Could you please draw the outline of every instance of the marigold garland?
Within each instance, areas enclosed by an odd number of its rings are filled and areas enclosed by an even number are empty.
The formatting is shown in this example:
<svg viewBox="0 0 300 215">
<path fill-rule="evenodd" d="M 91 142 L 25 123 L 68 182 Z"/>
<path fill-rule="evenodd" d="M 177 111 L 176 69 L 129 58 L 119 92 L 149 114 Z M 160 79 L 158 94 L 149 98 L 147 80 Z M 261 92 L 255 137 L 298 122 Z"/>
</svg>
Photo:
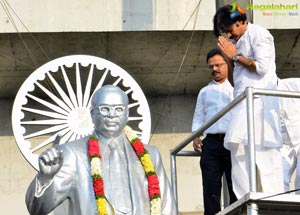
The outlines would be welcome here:
<svg viewBox="0 0 300 215">
<path fill-rule="evenodd" d="M 144 169 L 148 182 L 148 190 L 150 201 L 150 215 L 161 215 L 161 196 L 158 177 L 156 173 L 148 151 L 145 148 L 143 144 L 133 130 L 127 125 L 124 129 L 125 134 L 130 143 L 139 159 Z M 101 173 L 101 158 L 102 158 L 99 145 L 99 141 L 97 137 L 93 135 L 89 138 L 88 143 L 88 155 L 90 159 L 92 179 L 93 181 L 93 185 L 96 201 L 96 203 L 99 215 L 108 215 L 106 206 L 107 202 L 105 195 L 104 188 L 104 182 Z"/>
<path fill-rule="evenodd" d="M 148 190 L 150 201 L 150 207 L 151 215 L 160 215 L 161 213 L 161 196 L 158 177 L 156 173 L 152 162 L 149 153 L 145 148 L 143 144 L 133 130 L 128 126 L 127 125 L 124 129 L 125 134 L 131 144 L 139 159 L 140 160 L 143 167 L 148 180 Z"/>
</svg>

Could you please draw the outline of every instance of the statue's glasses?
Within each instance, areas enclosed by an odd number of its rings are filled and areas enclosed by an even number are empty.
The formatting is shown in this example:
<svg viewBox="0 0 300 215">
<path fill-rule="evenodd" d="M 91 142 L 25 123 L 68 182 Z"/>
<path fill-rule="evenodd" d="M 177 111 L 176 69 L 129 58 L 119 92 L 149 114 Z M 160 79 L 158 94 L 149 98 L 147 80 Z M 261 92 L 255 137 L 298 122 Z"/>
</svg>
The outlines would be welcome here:
<svg viewBox="0 0 300 215">
<path fill-rule="evenodd" d="M 97 107 L 99 111 L 100 114 L 105 117 L 111 115 L 117 116 L 118 117 L 124 114 L 125 113 L 127 108 L 123 105 L 101 105 Z"/>
</svg>

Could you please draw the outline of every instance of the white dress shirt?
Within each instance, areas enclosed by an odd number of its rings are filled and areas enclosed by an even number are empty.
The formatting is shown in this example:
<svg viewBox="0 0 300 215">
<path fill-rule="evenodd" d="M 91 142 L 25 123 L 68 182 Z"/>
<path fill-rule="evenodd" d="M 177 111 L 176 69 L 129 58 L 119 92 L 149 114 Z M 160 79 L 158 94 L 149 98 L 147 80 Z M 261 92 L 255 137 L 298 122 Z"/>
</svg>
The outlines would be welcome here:
<svg viewBox="0 0 300 215">
<path fill-rule="evenodd" d="M 233 98 L 233 89 L 231 85 L 227 79 L 224 83 L 219 83 L 213 80 L 208 85 L 201 89 L 198 95 L 193 119 L 192 128 L 192 132 L 199 128 L 206 122 L 211 119 L 214 115 L 231 102 Z M 229 114 L 226 114 L 206 130 L 205 133 L 225 133 L 230 118 Z"/>
</svg>

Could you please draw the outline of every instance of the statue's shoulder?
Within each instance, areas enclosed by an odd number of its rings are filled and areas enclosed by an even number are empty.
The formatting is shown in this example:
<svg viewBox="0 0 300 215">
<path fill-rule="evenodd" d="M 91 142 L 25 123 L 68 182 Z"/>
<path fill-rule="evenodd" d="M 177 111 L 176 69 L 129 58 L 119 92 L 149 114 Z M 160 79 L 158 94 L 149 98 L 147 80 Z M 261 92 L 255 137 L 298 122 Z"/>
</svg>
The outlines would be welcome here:
<svg viewBox="0 0 300 215">
<path fill-rule="evenodd" d="M 144 145 L 145 149 L 149 152 L 151 159 L 153 162 L 157 162 L 157 161 L 161 160 L 161 156 L 159 151 L 157 147 L 152 145 Z"/>
<path fill-rule="evenodd" d="M 64 152 L 75 153 L 79 153 L 81 152 L 86 154 L 87 148 L 87 144 L 89 137 L 89 136 L 82 138 L 77 140 L 66 143 L 61 145 L 61 149 L 62 148 Z"/>
<path fill-rule="evenodd" d="M 150 153 L 150 151 L 155 153 L 159 152 L 156 146 L 144 144 L 145 149 L 149 151 Z"/>
</svg>

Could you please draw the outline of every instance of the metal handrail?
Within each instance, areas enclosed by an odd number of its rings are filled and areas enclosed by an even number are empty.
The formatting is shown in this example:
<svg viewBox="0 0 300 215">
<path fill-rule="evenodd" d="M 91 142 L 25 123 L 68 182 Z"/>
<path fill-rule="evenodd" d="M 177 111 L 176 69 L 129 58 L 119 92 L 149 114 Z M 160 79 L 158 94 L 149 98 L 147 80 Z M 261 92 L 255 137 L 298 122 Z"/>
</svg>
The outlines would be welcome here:
<svg viewBox="0 0 300 215">
<path fill-rule="evenodd" d="M 170 151 L 171 182 L 173 191 L 176 199 L 177 205 L 178 206 L 177 180 L 176 161 L 176 156 L 200 156 L 200 154 L 194 151 L 180 151 L 190 143 L 197 137 L 198 137 L 208 128 L 223 116 L 244 99 L 246 98 L 247 112 L 247 123 L 248 137 L 249 151 L 250 163 L 249 161 L 250 169 L 250 181 L 249 179 L 250 187 L 250 192 L 257 192 L 256 176 L 255 159 L 255 149 L 254 126 L 254 122 L 253 117 L 254 113 L 253 100 L 255 95 L 261 95 L 283 97 L 296 98 L 300 98 L 300 92 L 296 92 L 277 90 L 273 90 L 259 89 L 251 87 L 247 87 L 243 93 L 242 93 L 236 98 L 226 106 L 217 113 L 209 120 L 180 143 L 180 144 Z M 251 214 L 257 214 L 256 204 L 251 204 Z"/>
</svg>

